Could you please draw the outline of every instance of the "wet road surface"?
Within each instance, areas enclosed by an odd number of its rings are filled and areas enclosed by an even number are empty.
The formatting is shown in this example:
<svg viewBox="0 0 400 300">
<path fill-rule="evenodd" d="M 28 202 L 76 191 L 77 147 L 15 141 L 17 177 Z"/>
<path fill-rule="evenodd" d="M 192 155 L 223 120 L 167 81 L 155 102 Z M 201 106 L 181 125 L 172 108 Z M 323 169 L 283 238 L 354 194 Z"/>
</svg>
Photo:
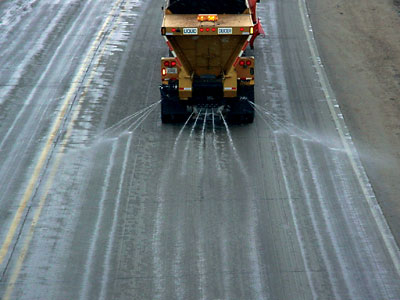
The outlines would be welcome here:
<svg viewBox="0 0 400 300">
<path fill-rule="evenodd" d="M 159 116 L 159 57 L 167 55 L 168 49 L 159 34 L 162 13 L 158 1 L 143 2 L 126 0 L 68 1 L 0 1 L 0 139 L 0 298 L 5 299 L 354 299 L 400 299 L 399 253 L 356 154 L 315 49 L 303 1 L 263 1 L 258 12 L 268 35 L 256 43 L 256 119 L 254 124 L 246 126 L 228 126 L 214 115 L 215 122 L 199 120 L 182 125 L 162 125 Z"/>
</svg>

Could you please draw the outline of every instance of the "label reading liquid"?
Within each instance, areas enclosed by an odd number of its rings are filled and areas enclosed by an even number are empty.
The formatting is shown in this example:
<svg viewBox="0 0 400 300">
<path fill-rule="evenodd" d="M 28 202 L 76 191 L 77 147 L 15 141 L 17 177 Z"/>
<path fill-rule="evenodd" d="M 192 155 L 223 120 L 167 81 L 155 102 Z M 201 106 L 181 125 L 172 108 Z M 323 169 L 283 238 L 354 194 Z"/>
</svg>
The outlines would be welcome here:
<svg viewBox="0 0 400 300">
<path fill-rule="evenodd" d="M 198 29 L 196 28 L 183 28 L 183 34 L 186 35 L 197 35 L 198 33 Z"/>
</svg>

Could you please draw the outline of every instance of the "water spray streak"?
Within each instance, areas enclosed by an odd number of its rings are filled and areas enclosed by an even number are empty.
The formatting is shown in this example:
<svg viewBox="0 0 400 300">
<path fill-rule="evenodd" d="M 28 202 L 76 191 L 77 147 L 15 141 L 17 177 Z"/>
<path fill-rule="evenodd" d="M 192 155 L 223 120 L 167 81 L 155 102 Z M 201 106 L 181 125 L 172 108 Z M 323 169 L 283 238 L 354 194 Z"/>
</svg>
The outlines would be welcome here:
<svg viewBox="0 0 400 300">
<path fill-rule="evenodd" d="M 184 253 L 184 248 L 185 244 L 183 231 L 185 227 L 184 225 L 183 218 L 179 218 L 178 222 L 178 226 L 176 232 L 176 244 L 174 250 L 174 257 L 173 270 L 175 287 L 176 299 L 181 300 L 187 299 L 189 297 L 185 297 L 184 279 L 184 270 L 182 269 Z"/>
<path fill-rule="evenodd" d="M 270 128 L 275 131 L 279 131 L 274 128 L 274 126 L 279 128 L 280 129 L 284 129 L 288 131 L 289 133 L 294 134 L 299 134 L 304 135 L 310 138 L 314 138 L 311 136 L 305 131 L 293 124 L 288 122 L 287 120 L 269 111 L 264 107 L 260 105 L 255 104 L 254 102 L 250 102 L 250 103 L 255 109 L 263 118 L 265 122 L 271 121 L 271 124 L 267 124 Z"/>
<path fill-rule="evenodd" d="M 161 245 L 160 240 L 161 240 L 164 210 L 164 196 L 166 191 L 169 173 L 175 161 L 177 153 L 178 144 L 183 132 L 193 115 L 193 112 L 188 118 L 180 130 L 175 140 L 173 149 L 165 168 L 163 170 L 160 178 L 161 184 L 157 192 L 158 203 L 155 221 L 155 225 L 153 235 L 153 241 L 152 245 L 153 251 L 154 279 L 153 279 L 156 290 L 153 299 L 157 299 L 162 298 L 162 294 L 165 289 L 165 281 L 162 277 L 163 272 L 161 254 Z M 178 276 L 184 272 L 180 267 L 182 264 L 181 260 L 183 256 L 182 247 L 176 247 L 176 252 L 175 259 L 177 262 L 174 269 L 174 273 L 177 274 L 176 280 L 180 280 L 181 276 Z M 183 235 L 181 231 L 181 226 L 177 236 L 177 244 L 182 245 L 184 244 L 183 239 Z M 181 296 L 177 299 L 183 299 L 184 292 L 183 285 L 181 282 L 177 286 L 180 288 L 176 292 Z"/>
<path fill-rule="evenodd" d="M 213 111 L 212 116 L 212 124 L 213 140 L 213 144 L 214 152 L 216 159 L 216 163 L 218 174 L 220 174 L 222 169 L 221 166 L 221 160 L 218 153 L 217 138 L 215 124 L 215 115 Z"/>
<path fill-rule="evenodd" d="M 197 116 L 193 125 L 189 136 L 186 142 L 185 148 L 184 150 L 182 164 L 181 174 L 183 177 L 186 173 L 187 168 L 187 162 L 189 149 L 190 141 L 192 140 L 193 134 L 194 131 L 198 121 L 201 111 L 200 112 Z"/>
<path fill-rule="evenodd" d="M 322 146 L 332 151 L 345 151 L 339 141 L 335 142 L 336 137 L 333 137 L 328 140 L 319 138 L 312 135 L 308 132 L 289 122 L 283 118 L 275 114 L 270 112 L 264 107 L 256 104 L 252 102 L 249 103 L 255 108 L 256 112 L 271 130 L 275 133 L 281 133 L 285 131 L 292 137 L 297 138 L 305 142 L 311 142 Z"/>
<path fill-rule="evenodd" d="M 249 249 L 249 258 L 252 265 L 252 269 L 254 270 L 254 282 L 252 285 L 255 294 L 254 298 L 259 299 L 268 299 L 270 298 L 266 291 L 264 287 L 266 280 L 262 280 L 261 278 L 266 278 L 268 274 L 264 274 L 260 268 L 261 263 L 260 263 L 258 240 L 257 235 L 258 221 L 257 208 L 255 204 L 256 198 L 253 190 L 249 188 L 247 191 L 249 197 L 247 202 L 249 207 L 248 208 L 249 214 L 248 218 L 249 236 L 250 240 Z M 242 173 L 243 173 L 246 185 L 248 187 L 250 186 L 251 180 L 249 175 L 240 157 L 234 144 L 230 130 L 224 116 L 220 113 L 222 119 L 225 126 L 226 130 L 233 153 Z"/>
<path fill-rule="evenodd" d="M 100 137 L 105 136 L 116 131 L 125 125 L 138 116 L 144 114 L 161 103 L 161 100 L 148 106 L 139 111 L 135 112 L 135 113 L 124 118 L 115 124 L 95 136 L 95 139 Z"/>
<path fill-rule="evenodd" d="M 156 105 L 161 102 L 157 102 L 123 119 L 116 124 L 110 127 L 101 133 L 97 134 L 91 142 L 83 146 L 78 149 L 75 149 L 75 151 L 85 151 L 89 149 L 92 149 L 101 145 L 112 142 L 122 137 L 133 133 L 147 118 L 157 107 Z M 112 136 L 112 132 L 123 126 L 126 126 L 128 122 L 132 122 L 128 127 L 128 128 L 124 130 L 116 136 Z M 136 118 L 136 120 L 131 121 Z"/>
<path fill-rule="evenodd" d="M 188 123 L 191 119 L 194 114 L 194 112 L 192 112 L 192 113 L 188 118 L 182 127 L 177 137 L 176 138 L 173 149 L 173 157 L 174 159 L 176 155 L 176 151 L 178 143 L 182 134 Z"/>
<path fill-rule="evenodd" d="M 343 286 L 340 292 L 337 290 L 338 284 L 336 279 L 333 275 L 335 270 L 332 266 L 327 248 L 331 248 L 333 244 L 328 244 L 324 239 L 323 235 L 321 232 L 323 228 L 328 226 L 325 218 L 322 226 L 318 219 L 320 215 L 314 207 L 317 201 L 313 201 L 312 191 L 307 184 L 307 179 L 310 174 L 304 172 L 304 165 L 306 165 L 313 175 L 312 178 L 316 194 L 321 201 L 317 204 L 323 205 L 324 201 L 324 196 L 320 188 L 322 185 L 317 176 L 314 176 L 316 169 L 310 162 L 311 157 L 307 156 L 303 163 L 303 158 L 300 154 L 301 148 L 305 149 L 305 141 L 299 141 L 300 145 L 300 149 L 299 150 L 295 142 L 291 142 L 291 149 L 297 164 L 297 172 L 300 184 L 304 194 L 304 202 L 309 214 L 309 218 L 311 222 L 312 229 L 316 237 L 315 244 L 318 248 L 324 265 L 325 265 L 331 287 L 334 294 L 334 299 L 340 299 L 339 293 L 345 293 Z M 328 235 L 331 243 L 335 243 L 335 238 L 331 236 L 332 231 L 328 231 Z M 344 274 L 341 269 L 341 275 L 344 276 L 346 284 L 352 281 L 348 278 L 346 278 L 346 271 Z M 339 269 L 342 268 L 340 257 L 338 257 L 339 263 Z M 340 251 L 335 252 L 340 254 Z M 349 290 L 346 285 L 347 291 Z"/>
<path fill-rule="evenodd" d="M 206 122 L 207 118 L 208 110 L 206 110 L 203 122 L 201 137 L 200 145 L 199 146 L 199 154 L 200 174 L 203 174 L 204 170 L 204 152 L 205 138 L 205 134 Z"/>
<path fill-rule="evenodd" d="M 242 160 L 239 155 L 233 141 L 231 133 L 228 125 L 222 113 L 220 113 L 222 119 L 227 133 L 231 148 L 232 148 L 235 158 L 237 162 L 238 163 L 242 173 L 247 177 L 249 177 L 248 173 L 244 165 Z"/>
<path fill-rule="evenodd" d="M 112 146 L 111 153 L 110 153 L 105 174 L 101 196 L 98 202 L 99 208 L 95 223 L 94 230 L 93 234 L 90 241 L 90 245 L 87 254 L 86 261 L 84 267 L 83 282 L 81 288 L 79 300 L 89 299 L 90 290 L 93 286 L 90 281 L 93 272 L 94 266 L 94 261 L 96 249 L 96 245 L 99 239 L 99 233 L 101 229 L 101 222 L 103 219 L 105 211 L 105 204 L 109 190 L 112 178 L 112 171 L 115 165 L 115 158 L 117 150 L 118 143 L 113 143 Z"/>
<path fill-rule="evenodd" d="M 148 117 L 156 108 L 156 106 L 154 106 L 148 111 L 140 117 L 127 128 L 127 130 L 129 133 L 133 133 Z M 135 127 L 133 126 L 136 125 Z"/>
<path fill-rule="evenodd" d="M 204 237 L 203 227 L 201 223 L 201 215 L 198 215 L 197 217 L 199 223 L 197 227 L 198 227 L 198 236 L 196 240 L 197 263 L 198 281 L 198 287 L 200 294 L 200 299 L 204 300 L 207 299 L 206 294 L 207 283 L 206 278 L 206 257 L 204 247 L 205 244 Z"/>
<path fill-rule="evenodd" d="M 128 165 L 129 151 L 132 141 L 132 135 L 129 137 L 125 147 L 124 155 L 124 159 L 122 165 L 119 180 L 118 190 L 113 213 L 112 221 L 112 225 L 110 231 L 108 235 L 106 250 L 104 260 L 104 271 L 102 277 L 100 294 L 98 299 L 106 299 L 108 288 L 108 284 L 110 280 L 110 276 L 109 276 L 111 268 L 112 268 L 111 261 L 113 253 L 114 242 L 116 234 L 118 219 L 118 215 L 121 204 L 122 198 L 123 189 L 124 177 L 126 173 L 126 166 Z"/>
<path fill-rule="evenodd" d="M 284 183 L 286 192 L 288 197 L 288 201 L 296 233 L 297 240 L 299 245 L 305 271 L 308 280 L 312 295 L 313 299 L 318 299 L 318 297 L 314 281 L 313 281 L 311 268 L 310 257 L 307 253 L 303 234 L 300 228 L 299 223 L 298 216 L 296 212 L 294 201 L 294 197 L 292 189 L 290 188 L 289 179 L 288 169 L 284 162 L 284 158 L 282 149 L 279 141 L 279 137 L 275 136 L 274 141 L 277 148 L 277 152 L 280 166 L 283 176 Z"/>
</svg>

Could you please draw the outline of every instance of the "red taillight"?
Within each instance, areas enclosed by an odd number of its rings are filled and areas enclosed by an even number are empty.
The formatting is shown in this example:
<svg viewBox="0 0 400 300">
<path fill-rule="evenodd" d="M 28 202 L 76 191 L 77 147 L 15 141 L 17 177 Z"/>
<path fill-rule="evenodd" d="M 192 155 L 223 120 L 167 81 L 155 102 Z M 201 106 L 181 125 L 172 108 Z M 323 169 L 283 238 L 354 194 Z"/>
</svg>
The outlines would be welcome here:
<svg viewBox="0 0 400 300">
<path fill-rule="evenodd" d="M 252 64 L 250 60 L 248 60 L 247 62 L 246 60 L 246 65 L 249 66 Z"/>
<path fill-rule="evenodd" d="M 245 61 L 243 60 L 242 59 L 239 63 L 240 66 L 244 66 L 245 65 Z"/>
<path fill-rule="evenodd" d="M 172 28 L 171 30 L 172 32 L 176 32 L 176 28 Z"/>
<path fill-rule="evenodd" d="M 177 63 L 175 61 L 171 61 L 171 66 L 174 67 L 175 67 Z"/>
<path fill-rule="evenodd" d="M 200 32 L 204 32 L 204 28 L 200 28 Z"/>
<path fill-rule="evenodd" d="M 215 26 L 213 29 L 212 27 L 212 31 L 215 32 L 216 30 Z"/>
<path fill-rule="evenodd" d="M 209 32 L 210 30 L 210 28 L 206 28 L 206 31 Z"/>
<path fill-rule="evenodd" d="M 170 64 L 169 61 L 165 61 L 164 64 L 165 67 L 169 67 Z"/>
<path fill-rule="evenodd" d="M 163 77 L 164 76 L 167 74 L 167 70 L 164 68 L 162 68 L 162 73 L 161 71 Z"/>
<path fill-rule="evenodd" d="M 244 29 L 243 26 L 242 28 L 241 26 L 240 31 L 242 31 L 243 33 Z"/>
</svg>

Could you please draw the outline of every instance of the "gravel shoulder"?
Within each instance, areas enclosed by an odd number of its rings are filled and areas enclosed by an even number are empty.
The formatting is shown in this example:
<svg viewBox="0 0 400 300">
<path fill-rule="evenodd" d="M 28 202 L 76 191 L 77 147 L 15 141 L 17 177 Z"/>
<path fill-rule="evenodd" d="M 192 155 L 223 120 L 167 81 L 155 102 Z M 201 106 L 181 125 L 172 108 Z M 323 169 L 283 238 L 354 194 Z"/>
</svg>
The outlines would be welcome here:
<svg viewBox="0 0 400 300">
<path fill-rule="evenodd" d="M 350 131 L 376 195 L 391 229 L 400 246 L 400 0 L 357 0 L 349 1 L 307 0 L 308 8 L 321 57 Z"/>
</svg>

